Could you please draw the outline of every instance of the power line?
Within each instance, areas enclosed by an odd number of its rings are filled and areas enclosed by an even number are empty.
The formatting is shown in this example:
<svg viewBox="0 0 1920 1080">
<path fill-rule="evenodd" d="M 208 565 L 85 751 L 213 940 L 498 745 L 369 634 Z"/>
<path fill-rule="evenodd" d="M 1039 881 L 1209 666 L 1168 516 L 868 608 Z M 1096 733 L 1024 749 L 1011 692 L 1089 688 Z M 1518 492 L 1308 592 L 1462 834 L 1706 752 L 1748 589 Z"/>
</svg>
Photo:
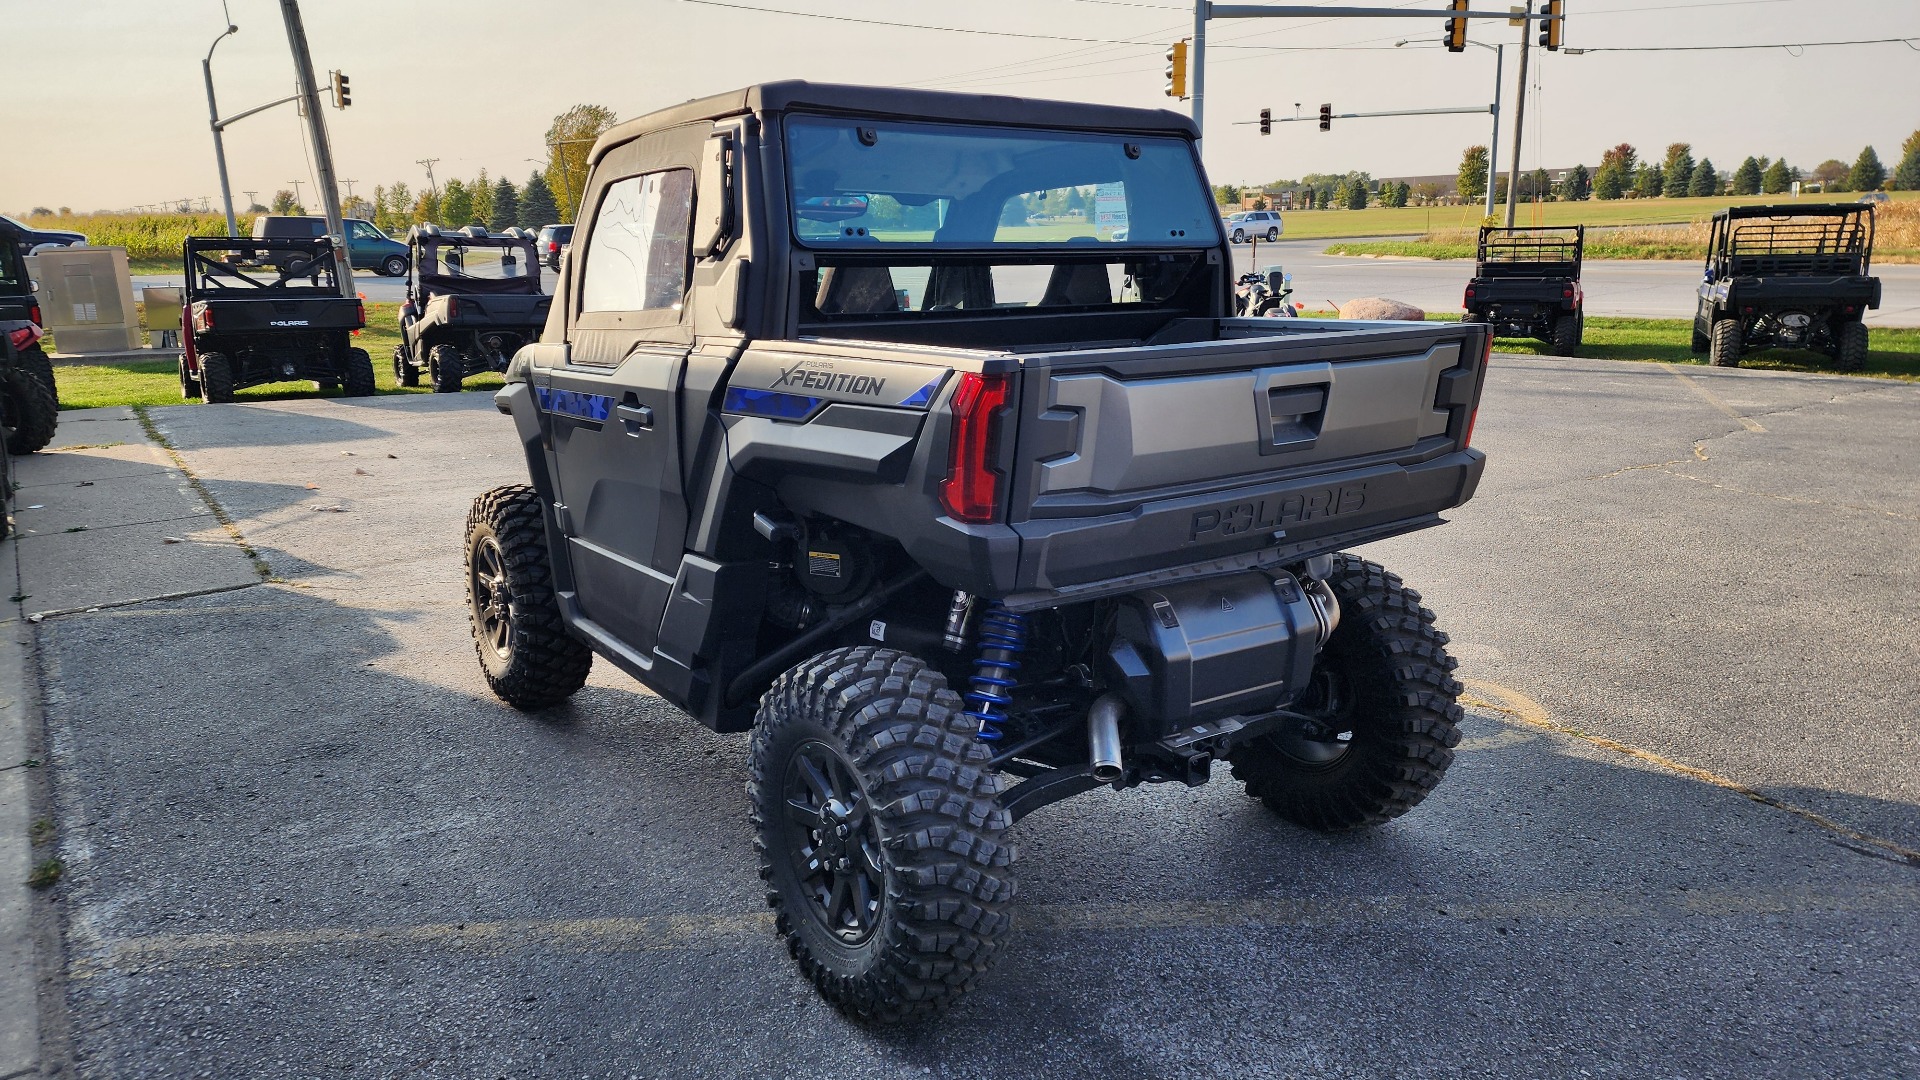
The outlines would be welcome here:
<svg viewBox="0 0 1920 1080">
<path fill-rule="evenodd" d="M 770 8 L 727 2 L 723 0 L 680 0 L 684 3 L 750 12 L 758 14 L 776 14 L 847 23 L 880 26 L 898 29 L 911 29 L 986 36 L 1099 44 L 1135 44 L 1139 43 L 1113 39 L 989 30 L 889 21 L 823 13 Z"/>
<path fill-rule="evenodd" d="M 1787 43 L 1719 45 L 1648 46 L 1636 47 L 1597 47 L 1564 50 L 1575 55 L 1602 52 L 1655 52 L 1757 50 L 1783 49 L 1788 51 L 1818 47 L 1870 45 L 1899 43 L 1920 52 L 1920 36 L 1873 39 Z"/>
</svg>

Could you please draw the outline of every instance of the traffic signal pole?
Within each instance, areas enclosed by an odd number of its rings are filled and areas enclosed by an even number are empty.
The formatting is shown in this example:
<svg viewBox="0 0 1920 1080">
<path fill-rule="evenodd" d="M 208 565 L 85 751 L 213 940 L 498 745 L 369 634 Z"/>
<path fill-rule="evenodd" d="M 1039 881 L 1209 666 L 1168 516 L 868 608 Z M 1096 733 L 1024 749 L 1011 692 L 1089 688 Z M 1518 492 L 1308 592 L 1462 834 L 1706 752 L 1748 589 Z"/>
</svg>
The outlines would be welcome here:
<svg viewBox="0 0 1920 1080">
<path fill-rule="evenodd" d="M 303 105 L 313 152 L 314 166 L 329 234 L 337 239 L 334 250 L 339 288 L 344 297 L 353 298 L 356 294 L 346 243 L 342 210 L 319 91 L 297 0 L 280 0 L 295 68 L 298 96 Z"/>
<path fill-rule="evenodd" d="M 1204 138 L 1204 106 L 1206 33 L 1210 4 L 1207 0 L 1196 0 L 1194 33 L 1189 58 L 1189 76 L 1192 93 L 1191 116 L 1200 136 L 1196 141 L 1196 150 Z"/>
</svg>

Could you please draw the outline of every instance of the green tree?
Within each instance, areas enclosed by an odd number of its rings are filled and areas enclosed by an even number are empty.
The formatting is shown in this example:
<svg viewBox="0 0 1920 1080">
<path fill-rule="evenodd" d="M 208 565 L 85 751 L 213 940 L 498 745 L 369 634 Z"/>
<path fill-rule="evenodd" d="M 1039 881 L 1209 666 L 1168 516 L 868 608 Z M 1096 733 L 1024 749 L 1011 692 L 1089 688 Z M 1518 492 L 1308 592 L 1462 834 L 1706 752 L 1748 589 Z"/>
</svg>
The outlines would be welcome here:
<svg viewBox="0 0 1920 1080">
<path fill-rule="evenodd" d="M 1785 160 L 1781 159 L 1772 163 L 1763 173 L 1761 187 L 1762 192 L 1766 194 L 1782 194 L 1790 189 L 1792 181 L 1792 173 Z"/>
<path fill-rule="evenodd" d="M 1663 175 L 1662 196 L 1672 198 L 1683 197 L 1688 193 L 1695 164 L 1689 144 L 1676 142 L 1668 146 L 1665 160 L 1662 167 Z"/>
<path fill-rule="evenodd" d="M 494 212 L 492 206 L 494 187 L 487 171 L 483 168 L 475 179 L 467 184 L 471 200 L 471 221 L 489 227 Z"/>
<path fill-rule="evenodd" d="M 1596 198 L 1603 200 L 1621 199 L 1632 185 L 1638 164 L 1637 151 L 1631 144 L 1621 143 L 1603 153 L 1600 165 L 1593 178 L 1593 191 Z"/>
<path fill-rule="evenodd" d="M 1347 198 L 1345 204 L 1345 209 L 1356 210 L 1362 210 L 1367 207 L 1369 200 L 1369 184 L 1363 181 L 1356 181 L 1350 180 L 1347 185 Z"/>
<path fill-rule="evenodd" d="M 430 189 L 417 197 L 409 215 L 412 224 L 434 223 L 440 220 L 442 207 L 440 194 Z"/>
<path fill-rule="evenodd" d="M 588 173 L 588 160 L 593 143 L 617 121 L 616 113 L 600 105 L 580 104 L 555 117 L 546 134 L 546 141 L 550 155 L 546 176 L 549 193 L 559 193 L 557 221 L 569 224 L 574 221 L 582 188 Z"/>
<path fill-rule="evenodd" d="M 1522 190 L 1527 198 L 1534 201 L 1547 201 L 1552 195 L 1552 184 L 1550 176 L 1544 168 L 1536 168 L 1527 175 L 1525 185 Z"/>
<path fill-rule="evenodd" d="M 1487 190 L 1488 148 L 1483 145 L 1473 145 L 1464 150 L 1457 173 L 1456 188 L 1463 201 L 1476 201 L 1484 198 Z"/>
<path fill-rule="evenodd" d="M 529 178 L 520 193 L 519 220 L 521 226 L 536 229 L 559 221 L 559 212 L 556 201 L 544 175 L 536 170 Z"/>
<path fill-rule="evenodd" d="M 495 183 L 493 190 L 491 213 L 487 222 L 490 230 L 498 232 L 517 225 L 519 220 L 519 195 L 512 182 L 503 177 Z"/>
<path fill-rule="evenodd" d="M 283 189 L 275 192 L 271 204 L 271 213 L 278 215 L 304 215 L 307 211 L 298 204 L 292 191 Z"/>
<path fill-rule="evenodd" d="M 1712 197 L 1720 194 L 1721 182 L 1710 159 L 1704 157 L 1695 168 L 1691 177 L 1687 194 L 1691 197 Z"/>
<path fill-rule="evenodd" d="M 1902 148 L 1902 157 L 1894 172 L 1890 187 L 1899 190 L 1913 190 L 1920 189 L 1920 130 L 1916 130 L 1904 142 Z"/>
<path fill-rule="evenodd" d="M 1749 155 L 1733 173 L 1732 190 L 1733 195 L 1754 195 L 1761 193 L 1763 182 L 1763 174 L 1762 167 L 1756 158 Z"/>
<path fill-rule="evenodd" d="M 1567 180 L 1563 184 L 1562 198 L 1569 201 L 1579 201 L 1589 199 L 1593 192 L 1593 178 L 1585 166 L 1581 164 L 1575 166 L 1569 173 Z"/>
<path fill-rule="evenodd" d="M 1661 166 L 1649 164 L 1641 166 L 1634 178 L 1633 189 L 1637 197 L 1642 198 L 1658 197 L 1664 189 L 1664 178 Z"/>
<path fill-rule="evenodd" d="M 381 212 L 383 216 L 378 223 L 382 229 L 390 234 L 403 233 L 411 221 L 412 198 L 407 183 L 397 182 L 387 189 L 386 201 Z"/>
<path fill-rule="evenodd" d="M 1887 178 L 1886 171 L 1873 147 L 1870 145 L 1865 147 L 1857 158 L 1847 178 L 1848 189 L 1858 191 L 1878 191 Z"/>
<path fill-rule="evenodd" d="M 471 194 L 466 185 L 455 177 L 447 181 L 442 189 L 440 197 L 440 212 L 443 224 L 455 228 L 464 227 L 471 222 L 473 215 L 473 204 Z"/>
<path fill-rule="evenodd" d="M 1226 184 L 1216 185 L 1214 192 L 1216 204 L 1220 206 L 1237 208 L 1241 200 L 1241 189 L 1238 185 Z"/>
<path fill-rule="evenodd" d="M 1815 167 L 1812 173 L 1812 179 L 1821 183 L 1824 191 L 1835 192 L 1848 190 L 1846 183 L 1850 169 L 1847 164 L 1836 159 L 1828 159 Z"/>
</svg>

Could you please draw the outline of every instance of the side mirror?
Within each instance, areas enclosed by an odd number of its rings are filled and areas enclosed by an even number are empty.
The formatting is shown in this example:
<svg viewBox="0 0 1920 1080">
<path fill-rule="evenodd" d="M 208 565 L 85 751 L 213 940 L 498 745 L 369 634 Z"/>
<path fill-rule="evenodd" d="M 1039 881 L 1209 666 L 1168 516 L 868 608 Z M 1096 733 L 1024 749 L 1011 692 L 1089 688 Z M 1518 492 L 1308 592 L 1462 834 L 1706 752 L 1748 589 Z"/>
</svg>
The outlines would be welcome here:
<svg viewBox="0 0 1920 1080">
<path fill-rule="evenodd" d="M 697 257 L 709 259 L 724 249 L 733 232 L 734 206 L 731 160 L 731 139 L 725 135 L 717 135 L 707 140 L 701 160 L 695 208 L 696 219 L 693 237 L 693 249 Z"/>
</svg>

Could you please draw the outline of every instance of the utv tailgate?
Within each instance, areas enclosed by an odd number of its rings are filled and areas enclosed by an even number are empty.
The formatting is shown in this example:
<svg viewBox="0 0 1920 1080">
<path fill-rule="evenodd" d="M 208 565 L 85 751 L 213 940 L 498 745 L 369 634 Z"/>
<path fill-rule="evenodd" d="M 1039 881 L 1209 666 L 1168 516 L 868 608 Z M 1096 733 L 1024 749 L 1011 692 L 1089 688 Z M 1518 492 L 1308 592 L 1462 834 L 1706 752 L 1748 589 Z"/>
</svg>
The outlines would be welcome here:
<svg viewBox="0 0 1920 1080">
<path fill-rule="evenodd" d="M 195 320 L 203 319 L 202 312 L 210 308 L 212 312 L 211 324 L 216 331 L 223 334 L 292 329 L 328 330 L 356 330 L 364 327 L 364 310 L 361 300 L 345 298 L 315 298 L 277 299 L 248 297 L 243 299 L 196 300 L 191 307 Z"/>
<path fill-rule="evenodd" d="M 1021 537 L 1020 590 L 1057 590 L 1211 562 L 1231 562 L 1315 548 L 1317 539 L 1356 542 L 1424 526 L 1471 495 L 1483 458 L 1465 445 L 1484 370 L 1486 328 L 1469 324 L 1416 324 L 1261 319 L 1227 321 L 1219 341 L 1024 355 L 1009 524 Z"/>
</svg>

